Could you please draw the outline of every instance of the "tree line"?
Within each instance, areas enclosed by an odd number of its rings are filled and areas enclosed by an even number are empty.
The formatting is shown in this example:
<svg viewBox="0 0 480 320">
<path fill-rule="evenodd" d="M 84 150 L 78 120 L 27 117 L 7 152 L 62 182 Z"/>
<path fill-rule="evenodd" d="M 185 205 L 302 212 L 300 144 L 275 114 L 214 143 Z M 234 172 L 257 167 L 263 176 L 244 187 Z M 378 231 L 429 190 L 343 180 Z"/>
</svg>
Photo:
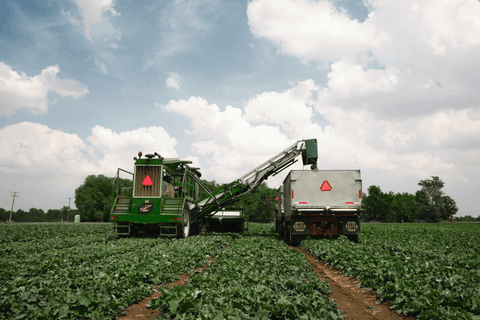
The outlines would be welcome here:
<svg viewBox="0 0 480 320">
<path fill-rule="evenodd" d="M 78 214 L 78 210 L 73 210 L 68 207 L 69 206 L 65 206 L 61 209 L 50 209 L 46 212 L 42 209 L 32 208 L 27 211 L 20 209 L 12 213 L 12 221 L 19 222 L 48 222 L 73 221 L 75 215 Z M 10 218 L 10 210 L 6 210 L 0 207 L 0 221 L 8 221 Z"/>
<path fill-rule="evenodd" d="M 362 198 L 363 220 L 369 221 L 371 220 L 389 222 L 408 222 L 416 220 L 424 220 L 430 222 L 437 222 L 441 220 L 450 220 L 458 211 L 455 201 L 449 196 L 443 193 L 444 182 L 438 176 L 432 176 L 432 179 L 422 180 L 417 184 L 422 187 L 415 194 L 403 193 L 395 194 L 391 191 L 385 194 L 379 186 L 372 185 L 368 189 L 368 194 L 363 193 Z M 73 217 L 78 213 L 81 217 L 81 221 L 88 221 L 93 222 L 108 221 L 111 209 L 115 200 L 114 178 L 101 175 L 90 175 L 85 178 L 84 183 L 75 190 L 75 200 L 76 210 L 72 210 L 65 206 L 61 209 L 51 209 L 45 212 L 41 209 L 32 208 L 28 212 L 20 209 L 13 213 L 12 220 L 19 222 L 50 222 L 67 221 L 68 217 L 73 222 Z M 268 187 L 264 181 L 255 191 L 239 200 L 235 205 L 240 205 L 246 207 L 246 213 L 250 221 L 274 221 L 275 201 L 267 201 L 267 199 L 275 199 L 278 190 Z M 222 185 L 214 181 L 202 180 L 202 181 L 212 192 Z M 0 221 L 9 220 L 10 212 L 0 207 Z M 480 217 L 476 218 L 469 216 L 463 218 L 457 218 L 457 221 L 480 221 Z M 132 181 L 127 179 L 121 179 L 123 185 L 132 186 Z"/>
<path fill-rule="evenodd" d="M 404 193 L 397 193 L 395 194 L 391 191 L 387 193 L 382 192 L 381 187 L 373 185 L 368 188 L 368 195 L 364 193 L 362 197 L 363 220 L 369 221 L 371 220 L 387 222 L 410 222 L 416 220 L 424 220 L 428 222 L 438 222 L 441 220 L 451 220 L 458 210 L 455 200 L 449 196 L 444 194 L 442 190 L 445 184 L 438 176 L 432 176 L 432 179 L 421 180 L 418 184 L 422 188 L 414 194 Z"/>
</svg>

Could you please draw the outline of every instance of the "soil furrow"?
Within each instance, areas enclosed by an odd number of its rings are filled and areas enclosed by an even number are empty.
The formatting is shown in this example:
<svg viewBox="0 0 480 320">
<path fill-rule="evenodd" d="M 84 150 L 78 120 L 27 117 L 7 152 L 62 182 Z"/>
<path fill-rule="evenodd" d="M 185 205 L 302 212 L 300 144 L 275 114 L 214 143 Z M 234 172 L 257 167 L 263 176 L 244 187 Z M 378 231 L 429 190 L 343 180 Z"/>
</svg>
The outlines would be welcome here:
<svg viewBox="0 0 480 320">
<path fill-rule="evenodd" d="M 391 310 L 386 304 L 381 304 L 380 297 L 375 291 L 366 292 L 363 288 L 357 286 L 359 279 L 352 278 L 344 276 L 339 270 L 326 264 L 321 260 L 314 256 L 308 251 L 298 247 L 289 247 L 295 249 L 302 253 L 316 272 L 320 280 L 326 281 L 331 285 L 332 293 L 327 295 L 338 303 L 338 309 L 344 311 L 345 320 L 379 320 L 404 319 L 413 320 L 413 317 L 406 317 Z"/>
</svg>

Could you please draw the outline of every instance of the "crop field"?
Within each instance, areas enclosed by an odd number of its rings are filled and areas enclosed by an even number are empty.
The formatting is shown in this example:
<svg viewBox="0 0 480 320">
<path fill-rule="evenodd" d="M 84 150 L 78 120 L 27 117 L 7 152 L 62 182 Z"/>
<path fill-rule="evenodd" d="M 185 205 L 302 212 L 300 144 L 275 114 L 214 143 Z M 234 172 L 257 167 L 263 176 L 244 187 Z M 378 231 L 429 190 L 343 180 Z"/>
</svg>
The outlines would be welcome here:
<svg viewBox="0 0 480 320">
<path fill-rule="evenodd" d="M 109 224 L 17 224 L 0 226 L 0 319 L 121 319 L 126 307 L 151 294 L 155 284 L 166 284 L 178 280 L 181 274 L 191 275 L 185 286 L 155 287 L 162 295 L 149 301 L 149 308 L 161 310 L 160 318 L 171 319 L 344 319 L 344 313 L 330 297 L 331 287 L 326 281 L 321 281 L 310 264 L 299 251 L 288 247 L 274 232 L 273 225 L 250 224 L 250 230 L 244 234 L 214 233 L 182 239 L 134 238 L 114 238 Z M 405 315 L 422 319 L 477 319 L 480 312 L 480 225 L 459 224 L 363 224 L 359 244 L 342 239 L 304 240 L 300 246 L 346 275 L 361 279 L 360 285 L 368 291 L 373 290 L 394 310 Z M 207 264 L 211 264 L 201 272 L 191 272 Z"/>
</svg>

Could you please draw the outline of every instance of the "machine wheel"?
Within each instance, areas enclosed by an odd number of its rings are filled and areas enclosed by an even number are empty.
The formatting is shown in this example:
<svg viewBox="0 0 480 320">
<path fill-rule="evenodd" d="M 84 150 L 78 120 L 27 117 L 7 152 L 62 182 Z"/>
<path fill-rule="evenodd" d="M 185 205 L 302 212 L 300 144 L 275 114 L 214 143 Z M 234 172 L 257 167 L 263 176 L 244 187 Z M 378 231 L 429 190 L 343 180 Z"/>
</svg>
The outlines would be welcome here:
<svg viewBox="0 0 480 320">
<path fill-rule="evenodd" d="M 298 244 L 298 236 L 293 235 L 290 229 L 288 233 L 289 234 L 289 238 L 288 238 L 289 240 L 288 241 L 290 246 L 297 246 Z"/>
<path fill-rule="evenodd" d="M 354 242 L 357 243 L 359 242 L 359 235 L 347 235 L 347 237 L 349 240 Z"/>
<path fill-rule="evenodd" d="M 281 231 L 280 236 L 287 241 L 288 240 L 287 236 L 288 232 L 287 233 L 288 226 L 283 225 L 283 222 L 281 225 Z"/>
<path fill-rule="evenodd" d="M 187 205 L 185 205 L 182 216 L 181 224 L 178 226 L 180 229 L 178 233 L 176 234 L 178 234 L 180 238 L 188 238 L 190 235 L 190 218 L 189 211 Z"/>
</svg>

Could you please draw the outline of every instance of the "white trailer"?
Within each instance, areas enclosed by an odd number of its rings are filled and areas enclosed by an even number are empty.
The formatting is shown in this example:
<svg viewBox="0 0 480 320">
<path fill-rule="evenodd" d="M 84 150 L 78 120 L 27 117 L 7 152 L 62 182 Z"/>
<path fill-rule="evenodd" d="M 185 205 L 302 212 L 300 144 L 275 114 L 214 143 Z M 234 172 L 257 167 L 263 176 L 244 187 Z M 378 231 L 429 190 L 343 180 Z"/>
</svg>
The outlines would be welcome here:
<svg viewBox="0 0 480 320">
<path fill-rule="evenodd" d="M 276 228 L 279 234 L 286 239 L 292 245 L 296 245 L 300 240 L 308 235 L 312 236 L 345 235 L 352 241 L 358 242 L 360 231 L 361 199 L 362 195 L 362 183 L 360 170 L 291 170 L 285 179 L 283 185 L 283 197 L 279 197 L 278 207 L 283 200 L 284 210 L 283 215 L 278 215 Z"/>
<path fill-rule="evenodd" d="M 246 208 L 242 206 L 231 206 L 220 209 L 211 216 L 206 218 L 206 222 L 209 230 L 222 231 L 244 232 L 244 231 L 248 230 L 248 218 L 246 215 Z"/>
</svg>

